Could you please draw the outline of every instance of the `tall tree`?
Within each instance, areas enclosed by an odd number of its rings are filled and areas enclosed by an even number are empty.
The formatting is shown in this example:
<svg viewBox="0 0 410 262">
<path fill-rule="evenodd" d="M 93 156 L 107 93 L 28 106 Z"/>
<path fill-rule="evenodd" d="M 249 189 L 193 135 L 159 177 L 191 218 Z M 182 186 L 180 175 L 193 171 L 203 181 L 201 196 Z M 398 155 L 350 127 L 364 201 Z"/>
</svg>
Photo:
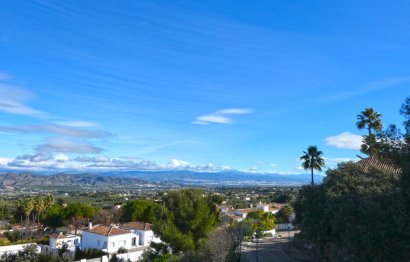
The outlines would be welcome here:
<svg viewBox="0 0 410 262">
<path fill-rule="evenodd" d="M 410 96 L 408 97 L 407 97 L 405 101 L 402 105 L 400 109 L 400 113 L 403 117 L 407 118 L 406 119 L 403 124 L 404 124 L 405 128 L 406 128 L 407 134 L 410 134 Z"/>
<path fill-rule="evenodd" d="M 217 215 L 211 204 L 212 203 L 202 190 L 194 189 L 183 189 L 169 192 L 167 196 L 163 200 L 163 205 L 159 205 L 156 211 L 156 219 L 154 228 L 154 232 L 159 235 L 162 240 L 170 245 L 171 248 L 177 253 L 190 251 L 198 248 L 201 242 L 207 239 L 208 235 L 217 224 Z"/>
<path fill-rule="evenodd" d="M 40 219 L 41 215 L 47 206 L 46 207 L 45 196 L 41 195 L 37 195 L 34 199 L 34 209 L 36 213 L 37 217 L 37 222 L 40 223 Z"/>
<path fill-rule="evenodd" d="M 378 131 L 382 130 L 383 127 L 381 119 L 382 115 L 378 112 L 377 112 L 372 108 L 365 108 L 365 110 L 360 112 L 361 113 L 357 115 L 357 121 L 356 125 L 358 129 L 367 129 L 368 131 L 369 142 L 370 156 L 374 155 L 374 152 L 373 141 L 371 138 L 375 135 L 373 135 L 372 131 Z"/>
<path fill-rule="evenodd" d="M 19 199 L 18 204 L 19 207 L 23 214 L 25 215 L 26 219 L 26 223 L 30 223 L 29 222 L 30 215 L 34 209 L 34 201 L 32 197 L 30 197 L 26 199 Z"/>
<path fill-rule="evenodd" d="M 321 158 L 323 152 L 318 150 L 317 146 L 308 146 L 307 151 L 303 151 L 304 156 L 303 154 L 300 158 L 300 160 L 304 161 L 302 164 L 302 166 L 305 170 L 310 169 L 311 171 L 311 183 L 313 186 L 314 182 L 314 175 L 313 177 L 314 170 L 321 171 L 323 166 L 325 166 L 325 162 L 323 158 Z"/>
</svg>

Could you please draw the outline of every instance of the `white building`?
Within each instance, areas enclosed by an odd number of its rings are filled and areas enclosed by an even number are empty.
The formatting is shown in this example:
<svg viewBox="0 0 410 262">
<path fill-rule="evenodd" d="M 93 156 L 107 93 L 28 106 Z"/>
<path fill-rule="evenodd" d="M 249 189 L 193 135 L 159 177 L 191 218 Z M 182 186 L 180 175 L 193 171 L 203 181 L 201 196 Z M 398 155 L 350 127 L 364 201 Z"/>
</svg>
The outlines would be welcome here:
<svg viewBox="0 0 410 262">
<path fill-rule="evenodd" d="M 81 244 L 83 250 L 89 248 L 96 248 L 108 253 L 116 253 L 120 248 L 131 249 L 137 247 L 138 241 L 136 234 L 133 233 L 128 230 L 125 230 L 117 227 L 109 226 L 98 225 L 94 226 L 90 223 L 88 230 L 83 232 Z"/>
<path fill-rule="evenodd" d="M 23 251 L 25 247 L 33 245 L 36 247 L 36 252 L 39 253 L 41 252 L 41 248 L 35 243 L 28 243 L 26 244 L 10 245 L 4 246 L 0 246 L 0 257 L 5 254 L 16 254 L 20 251 Z"/>
<path fill-rule="evenodd" d="M 137 236 L 135 237 L 139 238 L 138 246 L 149 246 L 151 242 L 155 242 L 157 243 L 161 242 L 161 240 L 155 236 L 155 235 L 152 229 L 152 224 L 147 223 L 143 222 L 130 222 L 120 226 L 120 228 L 131 232 Z"/>
<path fill-rule="evenodd" d="M 79 236 L 69 234 L 65 235 L 61 233 L 57 234 L 54 234 L 50 236 L 49 246 L 54 249 L 59 249 L 65 246 L 71 251 L 75 251 L 76 248 L 80 246 L 81 240 Z"/>
<path fill-rule="evenodd" d="M 237 216 L 244 218 L 246 218 L 248 214 L 248 213 L 257 211 L 257 209 L 253 208 L 247 208 L 245 209 L 235 209 L 232 213 Z"/>
<path fill-rule="evenodd" d="M 266 204 L 259 202 L 256 207 L 257 210 L 261 210 L 265 212 L 269 212 L 273 214 L 276 214 L 279 210 L 281 206 L 282 205 L 274 204 Z"/>
</svg>

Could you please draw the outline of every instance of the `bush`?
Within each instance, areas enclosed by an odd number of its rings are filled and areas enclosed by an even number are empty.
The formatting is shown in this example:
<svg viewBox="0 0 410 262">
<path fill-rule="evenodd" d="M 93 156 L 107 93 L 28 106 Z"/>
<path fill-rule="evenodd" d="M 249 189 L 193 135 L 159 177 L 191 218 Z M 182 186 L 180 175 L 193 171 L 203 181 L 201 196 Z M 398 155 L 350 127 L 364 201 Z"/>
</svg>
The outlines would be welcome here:
<svg viewBox="0 0 410 262">
<path fill-rule="evenodd" d="M 117 252 L 119 254 L 129 253 L 128 252 L 128 250 L 124 247 L 120 247 Z"/>
<path fill-rule="evenodd" d="M 98 249 L 93 248 L 81 250 L 82 249 L 77 248 L 75 254 L 75 260 L 78 261 L 76 260 L 86 259 L 99 258 L 103 256 L 107 255 L 107 253 L 102 251 Z"/>
</svg>

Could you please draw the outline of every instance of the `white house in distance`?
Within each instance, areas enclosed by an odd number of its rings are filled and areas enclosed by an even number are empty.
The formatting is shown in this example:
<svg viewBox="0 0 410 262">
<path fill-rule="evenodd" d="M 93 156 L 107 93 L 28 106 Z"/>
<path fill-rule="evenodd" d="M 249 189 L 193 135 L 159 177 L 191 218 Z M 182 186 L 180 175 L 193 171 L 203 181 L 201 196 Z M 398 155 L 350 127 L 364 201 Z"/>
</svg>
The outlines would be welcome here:
<svg viewBox="0 0 410 262">
<path fill-rule="evenodd" d="M 259 202 L 256 207 L 257 210 L 261 210 L 265 212 L 269 212 L 273 214 L 276 214 L 279 210 L 282 205 L 278 204 L 270 204 L 272 203 L 266 204 Z"/>
<path fill-rule="evenodd" d="M 76 248 L 80 246 L 81 241 L 80 236 L 72 235 L 71 234 L 65 235 L 61 233 L 57 234 L 54 234 L 50 236 L 49 246 L 54 249 L 59 249 L 66 245 L 69 251 L 75 251 Z"/>
<path fill-rule="evenodd" d="M 89 248 L 96 248 L 108 253 L 116 253 L 119 248 L 131 249 L 137 247 L 137 236 L 133 233 L 128 230 L 125 230 L 117 227 L 100 225 L 93 226 L 90 222 L 88 230 L 83 232 L 81 244 L 83 250 Z"/>
<path fill-rule="evenodd" d="M 41 248 L 35 243 L 25 243 L 27 244 L 10 245 L 4 246 L 0 246 L 0 257 L 5 254 L 16 254 L 21 251 L 23 251 L 25 247 L 33 245 L 36 247 L 36 253 L 40 253 L 41 252 Z"/>
<path fill-rule="evenodd" d="M 248 213 L 256 211 L 256 209 L 254 208 L 247 208 L 245 209 L 235 209 L 232 213 L 237 216 L 242 217 L 243 219 L 247 217 Z"/>
<path fill-rule="evenodd" d="M 139 238 L 138 245 L 141 246 L 149 246 L 151 242 L 155 242 L 157 243 L 161 242 L 161 240 L 155 236 L 153 231 L 152 228 L 152 224 L 147 223 L 143 222 L 131 222 L 120 225 L 120 228 L 128 231 L 134 233 L 137 238 Z"/>
</svg>

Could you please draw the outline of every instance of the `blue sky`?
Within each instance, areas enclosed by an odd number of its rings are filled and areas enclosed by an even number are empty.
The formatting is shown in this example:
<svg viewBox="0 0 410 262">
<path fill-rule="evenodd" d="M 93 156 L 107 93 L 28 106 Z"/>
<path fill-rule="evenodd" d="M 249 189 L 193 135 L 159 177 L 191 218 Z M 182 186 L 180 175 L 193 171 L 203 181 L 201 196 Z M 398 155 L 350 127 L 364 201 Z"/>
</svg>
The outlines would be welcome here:
<svg viewBox="0 0 410 262">
<path fill-rule="evenodd" d="M 382 113 L 385 123 L 402 124 L 398 109 L 409 94 L 410 78 L 410 3 L 406 1 L 225 1 L 16 1 L 0 2 L 0 161 L 3 168 L 43 170 L 169 169 L 214 170 L 235 169 L 245 171 L 281 173 L 300 173 L 298 158 L 308 145 L 316 145 L 323 151 L 329 167 L 342 160 L 356 158 L 362 132 L 355 128 L 356 114 L 369 105 Z"/>
</svg>

